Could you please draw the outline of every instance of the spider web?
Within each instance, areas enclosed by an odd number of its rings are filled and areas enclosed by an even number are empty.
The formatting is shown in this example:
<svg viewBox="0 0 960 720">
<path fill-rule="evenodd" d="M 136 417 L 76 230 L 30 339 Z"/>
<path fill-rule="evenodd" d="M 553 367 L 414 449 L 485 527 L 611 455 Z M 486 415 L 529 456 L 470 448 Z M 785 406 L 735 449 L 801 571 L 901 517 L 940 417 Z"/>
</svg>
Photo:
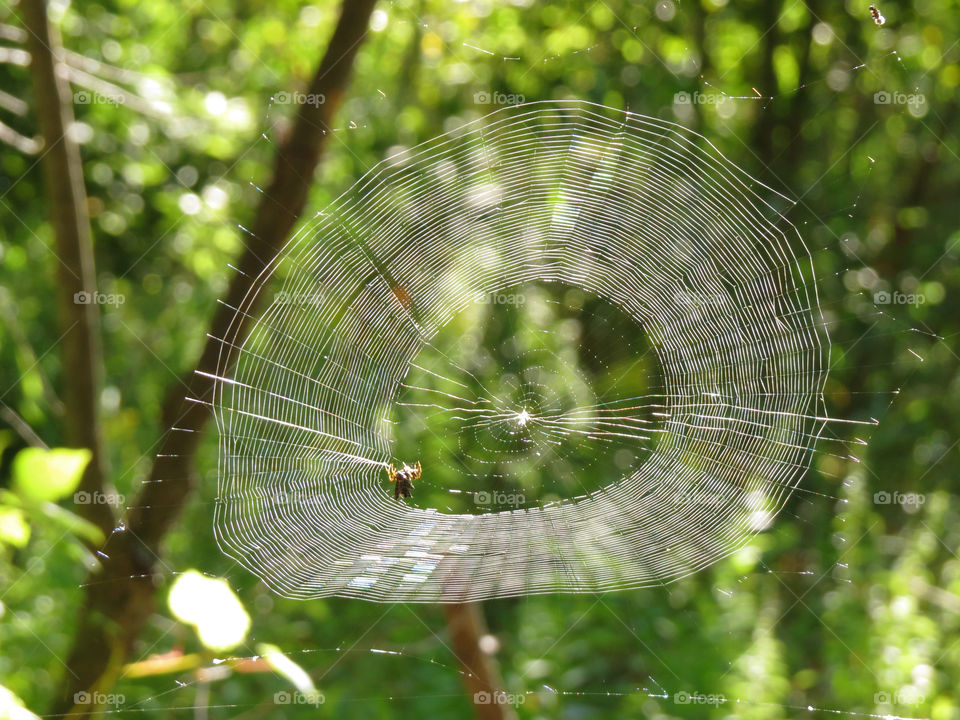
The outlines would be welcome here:
<svg viewBox="0 0 960 720">
<path fill-rule="evenodd" d="M 384 602 L 460 602 L 548 592 L 594 592 L 659 585 L 684 577 L 730 554 L 767 526 L 802 480 L 828 417 L 822 398 L 830 349 L 807 251 L 796 229 L 774 207 L 786 200 L 739 170 L 698 134 L 661 120 L 576 100 L 511 106 L 386 160 L 305 225 L 257 281 L 223 340 L 214 405 L 221 453 L 214 529 L 221 548 L 281 595 L 303 599 L 335 595 Z M 463 330 L 498 314 L 500 298 L 523 297 L 527 317 L 567 302 L 573 292 L 584 322 L 598 321 L 620 334 L 621 342 L 589 366 L 549 322 L 501 368 Z M 449 496 L 472 492 L 490 499 L 505 487 L 524 497 L 512 507 L 419 507 L 418 490 L 439 485 L 446 476 Z M 385 467 L 423 459 L 423 474 L 410 504 L 394 501 Z M 404 438 L 413 426 L 447 440 L 452 450 L 432 460 Z M 644 365 L 643 377 L 619 384 L 622 367 L 608 356 L 614 349 Z M 242 341 L 236 334 L 258 296 L 266 307 Z M 588 490 L 581 480 L 616 469 L 619 480 Z"/>
</svg>

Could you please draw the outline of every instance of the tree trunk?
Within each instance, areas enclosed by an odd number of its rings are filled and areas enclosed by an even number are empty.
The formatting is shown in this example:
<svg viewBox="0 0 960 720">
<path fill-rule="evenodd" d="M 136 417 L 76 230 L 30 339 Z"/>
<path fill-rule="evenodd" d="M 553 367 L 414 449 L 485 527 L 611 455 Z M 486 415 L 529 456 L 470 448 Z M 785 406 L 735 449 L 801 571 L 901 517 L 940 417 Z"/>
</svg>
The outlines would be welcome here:
<svg viewBox="0 0 960 720">
<path fill-rule="evenodd" d="M 445 607 L 449 632 L 454 651 L 461 666 L 464 683 L 479 720 L 513 720 L 517 717 L 512 705 L 506 701 L 502 692 L 503 685 L 497 662 L 481 650 L 479 640 L 487 633 L 480 603 L 446 604 Z"/>
<path fill-rule="evenodd" d="M 163 429 L 175 427 L 180 431 L 166 431 L 160 441 L 148 481 L 134 503 L 126 527 L 108 538 L 102 567 L 88 585 L 78 629 L 67 664 L 69 668 L 55 702 L 55 713 L 71 713 L 71 717 L 88 717 L 100 710 L 90 705 L 73 706 L 74 694 L 83 691 L 103 691 L 114 684 L 123 661 L 131 654 L 139 634 L 154 610 L 156 565 L 163 538 L 184 507 L 194 484 L 193 462 L 202 431 L 210 415 L 204 406 L 184 398 L 183 386 L 179 381 L 169 391 L 160 423 Z M 307 92 L 324 95 L 325 103 L 299 105 L 291 132 L 279 146 L 273 177 L 256 211 L 252 232 L 226 295 L 211 324 L 208 340 L 195 370 L 215 374 L 222 339 L 229 331 L 236 342 L 242 341 L 249 328 L 250 316 L 242 316 L 234 323 L 234 308 L 240 307 L 262 269 L 279 253 L 303 210 L 332 118 L 342 101 L 357 51 L 366 33 L 375 0 L 344 0 L 340 17 L 325 54 Z M 188 386 L 188 397 L 209 401 L 214 386 L 210 378 L 192 371 L 182 381 Z M 42 5 L 40 0 L 32 0 L 28 4 Z"/>
<path fill-rule="evenodd" d="M 62 334 L 62 361 L 67 445 L 89 449 L 93 456 L 82 477 L 79 489 L 91 494 L 103 492 L 105 473 L 99 417 L 102 360 L 94 258 L 79 148 L 69 132 L 74 120 L 70 87 L 61 70 L 62 47 L 58 30 L 48 20 L 45 0 L 24 0 L 22 10 L 31 60 L 30 67 L 36 115 L 44 147 L 41 156 L 55 237 L 58 263 L 57 300 Z M 110 504 L 90 503 L 77 506 L 76 511 L 109 534 L 115 524 Z"/>
</svg>

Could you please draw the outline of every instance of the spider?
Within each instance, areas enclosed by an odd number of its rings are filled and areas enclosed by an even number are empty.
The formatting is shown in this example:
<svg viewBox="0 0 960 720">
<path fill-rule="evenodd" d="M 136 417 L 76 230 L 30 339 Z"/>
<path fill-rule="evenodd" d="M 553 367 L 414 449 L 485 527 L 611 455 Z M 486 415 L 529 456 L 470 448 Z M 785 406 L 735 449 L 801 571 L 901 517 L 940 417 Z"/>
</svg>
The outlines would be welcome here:
<svg viewBox="0 0 960 720">
<path fill-rule="evenodd" d="M 412 497 L 413 481 L 421 478 L 422 470 L 421 464 L 419 461 L 412 467 L 404 463 L 401 469 L 397 470 L 393 464 L 389 464 L 386 468 L 389 480 L 396 483 L 394 495 L 395 499 L 408 498 Z"/>
<path fill-rule="evenodd" d="M 880 12 L 876 6 L 870 4 L 869 9 L 870 14 L 874 21 L 878 26 L 882 26 L 885 22 L 885 18 Z"/>
</svg>

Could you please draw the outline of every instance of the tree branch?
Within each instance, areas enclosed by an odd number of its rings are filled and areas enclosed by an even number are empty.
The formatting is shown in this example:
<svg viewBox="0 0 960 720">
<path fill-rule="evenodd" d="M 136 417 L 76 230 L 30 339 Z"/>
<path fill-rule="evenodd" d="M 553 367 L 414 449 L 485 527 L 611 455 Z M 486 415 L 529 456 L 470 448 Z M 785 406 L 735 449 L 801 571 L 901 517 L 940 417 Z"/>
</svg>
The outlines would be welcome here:
<svg viewBox="0 0 960 720">
<path fill-rule="evenodd" d="M 497 662 L 491 657 L 482 652 L 479 641 L 486 633 L 486 629 L 480 603 L 444 604 L 451 641 L 461 667 L 464 683 L 479 720 L 515 720 L 516 714 L 510 704 L 497 701 L 503 687 Z"/>
<path fill-rule="evenodd" d="M 62 50 L 58 31 L 48 20 L 45 0 L 24 0 L 22 12 L 31 59 L 30 68 L 38 123 L 45 151 L 41 158 L 50 206 L 50 213 L 59 261 L 57 289 L 58 310 L 64 335 L 62 341 L 66 438 L 69 446 L 89 448 L 92 457 L 78 488 L 91 494 L 103 492 L 105 472 L 99 416 L 102 363 L 98 305 L 93 301 L 96 291 L 95 266 L 79 148 L 68 132 L 74 121 L 70 87 L 60 70 Z M 78 513 L 97 525 L 106 535 L 114 528 L 114 517 L 110 506 L 102 502 L 76 506 Z"/>
<path fill-rule="evenodd" d="M 162 428 L 176 427 L 186 431 L 165 431 L 147 483 L 133 505 L 125 531 L 112 534 L 104 550 L 108 557 L 88 588 L 65 679 L 54 710 L 86 717 L 97 710 L 89 705 L 73 707 L 74 693 L 111 688 L 142 629 L 154 610 L 154 574 L 162 540 L 181 512 L 194 486 L 193 462 L 204 426 L 211 415 L 204 406 L 184 398 L 183 385 L 189 387 L 187 397 L 208 401 L 212 396 L 213 384 L 210 378 L 192 371 L 169 390 L 160 422 Z M 250 317 L 243 316 L 235 322 L 233 308 L 241 307 L 261 270 L 279 253 L 302 213 L 331 122 L 342 101 L 356 55 L 366 33 L 375 0 L 343 0 L 340 18 L 308 92 L 325 96 L 325 103 L 299 105 L 291 132 L 278 149 L 272 180 L 264 193 L 255 214 L 252 237 L 237 264 L 238 272 L 233 278 L 223 303 L 218 307 L 208 332 L 211 338 L 223 338 L 229 330 L 235 338 L 242 341 L 249 329 Z M 212 374 L 216 372 L 221 343 L 210 338 L 197 364 L 196 371 Z"/>
</svg>

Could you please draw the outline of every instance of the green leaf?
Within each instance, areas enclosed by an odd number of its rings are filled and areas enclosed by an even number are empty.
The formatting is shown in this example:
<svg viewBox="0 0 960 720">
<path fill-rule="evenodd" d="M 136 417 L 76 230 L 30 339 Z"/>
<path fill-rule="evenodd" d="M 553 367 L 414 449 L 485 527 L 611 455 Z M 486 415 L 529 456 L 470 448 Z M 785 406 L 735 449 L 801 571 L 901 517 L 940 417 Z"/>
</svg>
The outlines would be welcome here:
<svg viewBox="0 0 960 720">
<path fill-rule="evenodd" d="M 216 650 L 226 650 L 239 644 L 245 637 L 250 625 L 250 617 L 228 584 L 222 579 L 206 577 L 195 570 L 189 570 L 178 577 L 171 589 L 168 600 L 171 611 L 178 619 L 195 627 L 200 640 L 206 647 Z"/>
<path fill-rule="evenodd" d="M 38 502 L 31 498 L 26 498 L 8 491 L 0 489 L 0 507 L 5 505 L 23 512 L 30 522 L 49 520 L 64 530 L 95 545 L 102 544 L 105 539 L 103 533 L 97 526 L 72 512 L 61 507 L 51 502 Z"/>
<path fill-rule="evenodd" d="M 267 662 L 275 672 L 285 678 L 302 693 L 306 694 L 317 692 L 312 680 L 306 671 L 286 655 L 276 646 L 271 644 L 262 643 L 257 645 L 257 651 Z"/>
<path fill-rule="evenodd" d="M 96 525 L 72 512 L 52 503 L 44 503 L 40 509 L 44 516 L 75 536 L 84 539 L 94 545 L 101 545 L 105 539 L 103 532 Z"/>
<path fill-rule="evenodd" d="M 84 470 L 93 455 L 86 449 L 57 448 L 48 450 L 41 448 L 28 448 L 19 452 L 14 459 L 12 468 L 14 489 L 26 498 L 38 501 L 56 501 L 73 493 L 79 484 Z"/>
<path fill-rule="evenodd" d="M 30 529 L 24 516 L 23 512 L 18 509 L 9 507 L 0 507 L 0 541 L 19 548 L 25 547 L 29 540 L 30 536 Z"/>
<path fill-rule="evenodd" d="M 39 720 L 38 716 L 26 709 L 18 696 L 4 686 L 0 685 L 0 720 Z"/>
</svg>

